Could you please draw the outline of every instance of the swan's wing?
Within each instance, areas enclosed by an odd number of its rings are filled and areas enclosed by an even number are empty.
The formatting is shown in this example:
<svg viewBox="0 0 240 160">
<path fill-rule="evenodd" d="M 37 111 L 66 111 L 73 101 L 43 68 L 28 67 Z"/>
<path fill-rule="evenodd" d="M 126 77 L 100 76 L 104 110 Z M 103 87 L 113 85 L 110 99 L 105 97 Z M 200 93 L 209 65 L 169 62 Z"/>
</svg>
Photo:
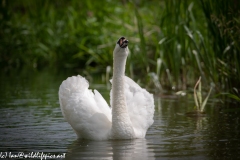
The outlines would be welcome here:
<svg viewBox="0 0 240 160">
<path fill-rule="evenodd" d="M 125 97 L 129 115 L 130 117 L 136 138 L 144 138 L 148 128 L 153 124 L 154 108 L 154 99 L 152 94 L 151 94 L 141 87 L 131 79 L 129 77 L 125 76 L 124 81 L 125 79 Z"/>
<path fill-rule="evenodd" d="M 80 138 L 92 139 L 99 140 L 104 139 L 108 139 L 109 134 L 111 129 L 111 110 L 110 108 L 100 93 L 96 90 L 92 91 L 93 90 L 88 89 L 89 85 L 86 79 L 78 75 L 78 76 L 69 77 L 67 80 L 63 81 L 59 89 L 59 100 L 63 116 L 66 120 L 72 127 Z"/>
<path fill-rule="evenodd" d="M 145 137 L 146 132 L 149 127 L 153 124 L 154 108 L 154 102 L 153 95 L 151 94 L 141 87 L 131 79 L 125 76 L 125 96 L 129 114 L 134 129 L 135 135 L 137 138 L 141 138 Z"/>
</svg>

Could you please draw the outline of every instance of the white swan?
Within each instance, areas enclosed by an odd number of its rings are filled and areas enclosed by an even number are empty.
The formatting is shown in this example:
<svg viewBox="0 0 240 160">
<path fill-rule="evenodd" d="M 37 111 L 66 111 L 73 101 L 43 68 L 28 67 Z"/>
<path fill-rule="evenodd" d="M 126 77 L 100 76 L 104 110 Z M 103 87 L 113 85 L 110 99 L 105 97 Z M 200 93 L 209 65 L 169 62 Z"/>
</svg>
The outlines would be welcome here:
<svg viewBox="0 0 240 160">
<path fill-rule="evenodd" d="M 96 140 L 119 139 L 123 139 L 144 138 L 147 130 L 153 123 L 154 105 L 153 95 L 149 93 L 144 89 L 143 89 L 131 79 L 125 76 L 125 66 L 128 53 L 128 41 L 122 36 L 118 41 L 113 52 L 113 68 L 112 89 L 110 95 L 110 101 L 112 108 L 110 108 L 100 93 L 96 90 L 93 91 L 88 89 L 89 85 L 87 80 L 79 75 L 67 78 L 67 80 L 63 81 L 59 89 L 59 100 L 63 116 L 72 127 L 78 136 L 80 138 Z"/>
</svg>

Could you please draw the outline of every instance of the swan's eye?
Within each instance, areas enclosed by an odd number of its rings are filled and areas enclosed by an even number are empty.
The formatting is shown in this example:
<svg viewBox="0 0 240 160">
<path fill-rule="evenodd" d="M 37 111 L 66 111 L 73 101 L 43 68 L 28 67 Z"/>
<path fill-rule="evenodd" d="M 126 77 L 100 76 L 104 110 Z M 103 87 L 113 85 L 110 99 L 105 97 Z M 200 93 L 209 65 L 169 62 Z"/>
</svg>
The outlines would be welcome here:
<svg viewBox="0 0 240 160">
<path fill-rule="evenodd" d="M 126 38 L 122 37 L 118 40 L 117 45 L 118 43 L 121 48 L 126 48 L 128 45 L 128 40 Z"/>
</svg>

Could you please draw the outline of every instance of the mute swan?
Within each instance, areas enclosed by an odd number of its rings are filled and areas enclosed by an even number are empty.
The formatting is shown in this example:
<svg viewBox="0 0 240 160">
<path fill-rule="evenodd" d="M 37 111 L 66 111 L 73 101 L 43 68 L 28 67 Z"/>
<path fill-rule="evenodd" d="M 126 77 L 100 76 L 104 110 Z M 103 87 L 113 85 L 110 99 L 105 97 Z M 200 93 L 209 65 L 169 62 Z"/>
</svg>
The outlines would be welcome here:
<svg viewBox="0 0 240 160">
<path fill-rule="evenodd" d="M 143 89 L 131 79 L 125 76 L 125 66 L 128 53 L 128 40 L 122 37 L 117 42 L 113 54 L 113 77 L 111 81 L 112 85 L 112 89 L 110 93 L 110 103 L 112 107 L 111 109 L 100 93 L 96 90 L 93 91 L 88 89 L 89 85 L 88 81 L 83 77 L 79 75 L 70 77 L 63 81 L 59 89 L 59 100 L 62 113 L 65 119 L 73 128 L 79 138 L 95 140 L 122 139 L 144 138 L 147 130 L 153 123 L 154 105 L 153 95 L 149 93 L 144 89 Z"/>
</svg>

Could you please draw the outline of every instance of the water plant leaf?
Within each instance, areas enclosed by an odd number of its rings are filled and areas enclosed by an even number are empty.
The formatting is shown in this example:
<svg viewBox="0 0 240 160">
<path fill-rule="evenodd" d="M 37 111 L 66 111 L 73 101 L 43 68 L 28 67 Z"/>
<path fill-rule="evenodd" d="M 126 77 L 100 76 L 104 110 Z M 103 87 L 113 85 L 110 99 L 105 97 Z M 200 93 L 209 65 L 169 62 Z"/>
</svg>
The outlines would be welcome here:
<svg viewBox="0 0 240 160">
<path fill-rule="evenodd" d="M 43 51 L 48 52 L 49 50 L 49 49 L 46 45 L 42 43 L 38 43 L 39 49 L 40 47 Z"/>
<path fill-rule="evenodd" d="M 223 54 L 224 54 L 230 50 L 231 48 L 231 46 L 229 45 L 224 49 Z"/>
<path fill-rule="evenodd" d="M 159 41 L 159 43 L 160 45 L 165 42 L 167 38 L 165 37 L 163 38 Z"/>
<path fill-rule="evenodd" d="M 199 105 L 201 108 L 202 104 L 202 96 L 201 83 L 201 79 L 199 82 L 197 95 L 198 95 Z"/>
<path fill-rule="evenodd" d="M 229 93 L 222 93 L 218 95 L 224 95 L 228 96 L 228 97 L 233 99 L 239 102 L 240 102 L 240 97 L 237 95 Z"/>
<path fill-rule="evenodd" d="M 194 93 L 194 100 L 196 107 L 197 110 L 199 110 L 199 106 L 196 93 Z"/>
<path fill-rule="evenodd" d="M 201 107 L 201 112 L 203 112 L 209 97 L 211 93 L 213 87 L 211 86 L 210 90 L 209 91 L 207 96 L 203 102 L 202 106 Z"/>
<path fill-rule="evenodd" d="M 158 78 L 160 75 L 160 71 L 162 62 L 161 58 L 158 58 L 157 61 L 157 66 L 156 71 Z"/>
<path fill-rule="evenodd" d="M 198 98 L 198 96 L 197 91 L 198 93 L 197 88 L 201 80 L 201 76 L 200 76 L 198 81 L 196 83 L 194 89 L 194 99 L 198 112 L 200 110 L 200 106 Z"/>
</svg>

